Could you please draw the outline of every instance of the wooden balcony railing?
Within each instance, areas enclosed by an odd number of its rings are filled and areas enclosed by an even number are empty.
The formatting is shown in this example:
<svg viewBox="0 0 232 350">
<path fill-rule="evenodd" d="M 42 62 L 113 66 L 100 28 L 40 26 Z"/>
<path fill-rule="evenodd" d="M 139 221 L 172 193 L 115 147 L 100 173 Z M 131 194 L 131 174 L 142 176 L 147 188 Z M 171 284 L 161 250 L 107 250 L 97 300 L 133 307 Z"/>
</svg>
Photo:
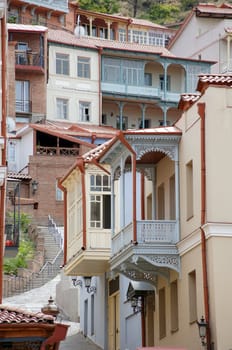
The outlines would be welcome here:
<svg viewBox="0 0 232 350">
<path fill-rule="evenodd" d="M 37 154 L 37 155 L 52 156 L 78 156 L 79 154 L 79 148 L 58 147 L 53 147 L 37 146 L 36 150 Z"/>
</svg>

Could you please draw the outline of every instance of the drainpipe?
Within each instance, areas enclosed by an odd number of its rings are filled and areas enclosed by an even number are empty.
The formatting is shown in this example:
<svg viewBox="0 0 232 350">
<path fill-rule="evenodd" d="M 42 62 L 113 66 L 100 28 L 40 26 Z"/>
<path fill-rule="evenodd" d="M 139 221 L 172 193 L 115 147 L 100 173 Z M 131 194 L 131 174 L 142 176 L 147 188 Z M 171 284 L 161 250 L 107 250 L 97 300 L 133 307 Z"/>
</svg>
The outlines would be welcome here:
<svg viewBox="0 0 232 350">
<path fill-rule="evenodd" d="M 142 298 L 141 303 L 141 331 L 142 343 L 142 347 L 145 347 L 146 345 L 146 333 L 145 329 L 146 331 L 145 318 L 145 300 L 144 296 L 140 297 Z"/>
<path fill-rule="evenodd" d="M 62 184 L 59 179 L 58 184 L 58 186 L 62 191 L 64 195 L 64 234 L 63 251 L 63 256 L 64 254 L 63 262 L 63 266 L 65 266 L 67 262 L 67 190 Z"/>
<path fill-rule="evenodd" d="M 143 172 L 141 174 L 141 220 L 145 220 L 145 176 Z"/>
<path fill-rule="evenodd" d="M 102 47 L 98 47 L 98 53 L 99 51 L 98 60 L 99 77 L 98 80 L 99 81 L 98 84 L 99 106 L 99 125 L 103 124 L 102 123 L 102 105 L 101 88 L 101 64 L 102 58 L 101 60 L 103 48 Z"/>
<path fill-rule="evenodd" d="M 1 70 L 2 76 L 2 113 L 1 130 L 1 134 L 4 140 L 4 145 L 2 151 L 2 164 L 0 165 L 6 166 L 6 136 L 7 138 L 6 129 L 6 40 L 7 34 L 6 30 L 5 7 L 4 5 L 3 12 L 4 10 L 3 16 L 0 20 L 1 20 L 1 43 L 2 51 L 1 49 L 2 63 L 2 72 Z M 2 303 L 3 291 L 3 268 L 2 270 L 3 263 L 3 259 L 4 249 L 3 245 L 4 241 L 5 223 L 5 206 L 6 184 L 6 178 L 1 186 L 0 203 L 0 303 Z"/>
<path fill-rule="evenodd" d="M 132 191 L 133 197 L 132 195 L 133 201 L 132 214 L 133 234 L 133 238 L 132 242 L 133 244 L 137 244 L 137 231 L 136 212 L 136 199 L 137 195 L 136 186 L 136 154 L 134 150 L 131 146 L 125 139 L 121 130 L 118 135 L 118 138 L 124 146 L 128 149 L 131 154 L 132 162 Z"/>
<path fill-rule="evenodd" d="M 206 181 L 205 148 L 205 103 L 198 103 L 198 113 L 201 119 L 201 177 L 201 237 L 202 259 L 203 280 L 204 296 L 205 320 L 208 325 L 207 330 L 207 350 L 210 350 L 211 344 L 210 324 L 209 302 L 208 280 L 207 267 L 206 244 L 206 240 L 205 233 L 203 227 L 205 223 L 206 219 Z"/>
</svg>

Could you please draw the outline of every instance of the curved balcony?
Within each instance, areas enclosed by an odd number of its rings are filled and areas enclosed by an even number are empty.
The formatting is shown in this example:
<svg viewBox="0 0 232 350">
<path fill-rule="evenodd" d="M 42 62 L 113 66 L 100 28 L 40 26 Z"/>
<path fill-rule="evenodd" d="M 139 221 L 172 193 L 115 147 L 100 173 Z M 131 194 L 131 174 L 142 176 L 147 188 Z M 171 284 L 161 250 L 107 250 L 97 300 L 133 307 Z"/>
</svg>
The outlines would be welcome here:
<svg viewBox="0 0 232 350">
<path fill-rule="evenodd" d="M 111 254 L 111 230 L 102 229 L 101 231 L 95 230 L 89 230 L 87 233 L 87 238 L 86 247 L 83 247 L 83 231 L 73 236 L 73 239 L 68 241 L 68 260 L 67 264 L 65 268 L 65 274 L 73 276 L 73 275 L 84 276 L 95 276 L 101 274 L 105 272 L 109 269 L 109 262 Z"/>
<path fill-rule="evenodd" d="M 127 226 L 118 233 L 113 236 L 112 241 L 112 246 L 111 269 L 125 274 L 126 276 L 135 280 L 149 280 L 155 284 L 157 273 L 167 278 L 168 278 L 168 269 L 179 271 L 179 256 L 176 245 L 178 241 L 178 223 L 174 220 L 145 220 L 143 221 L 137 221 L 136 225 L 137 233 L 137 239 L 135 243 L 133 240 L 133 227 L 132 223 Z"/>
</svg>

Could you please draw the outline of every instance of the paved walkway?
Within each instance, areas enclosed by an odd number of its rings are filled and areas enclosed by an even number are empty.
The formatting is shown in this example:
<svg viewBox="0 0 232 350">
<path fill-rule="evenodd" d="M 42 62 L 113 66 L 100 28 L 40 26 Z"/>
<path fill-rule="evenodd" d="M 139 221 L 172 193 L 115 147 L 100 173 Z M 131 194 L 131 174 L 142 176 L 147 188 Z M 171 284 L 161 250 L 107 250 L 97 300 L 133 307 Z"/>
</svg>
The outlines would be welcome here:
<svg viewBox="0 0 232 350">
<path fill-rule="evenodd" d="M 40 312 L 42 307 L 47 304 L 48 300 L 51 295 L 55 300 L 56 290 L 56 285 L 60 280 L 59 274 L 58 276 L 43 286 L 39 288 L 31 289 L 33 290 L 15 296 L 3 299 L 2 304 L 7 305 L 14 306 L 20 308 L 24 310 L 28 310 L 34 312 Z M 84 337 L 80 331 L 80 327 L 79 323 L 72 322 L 68 321 L 62 319 L 61 322 L 58 318 L 58 322 L 69 325 L 68 333 L 66 339 L 60 343 L 60 350 L 100 350 L 100 348 L 93 343 L 87 338 Z"/>
</svg>

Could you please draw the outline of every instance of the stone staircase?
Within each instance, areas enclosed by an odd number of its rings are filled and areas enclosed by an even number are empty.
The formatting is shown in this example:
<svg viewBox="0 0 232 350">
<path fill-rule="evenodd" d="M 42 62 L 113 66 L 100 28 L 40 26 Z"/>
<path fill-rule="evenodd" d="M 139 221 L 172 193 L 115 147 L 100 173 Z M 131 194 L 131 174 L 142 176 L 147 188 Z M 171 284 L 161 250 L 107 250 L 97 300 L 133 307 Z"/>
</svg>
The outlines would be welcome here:
<svg viewBox="0 0 232 350">
<path fill-rule="evenodd" d="M 32 289 L 40 287 L 58 275 L 60 271 L 60 267 L 63 263 L 63 228 L 58 228 L 50 216 L 49 215 L 48 222 L 48 226 L 38 226 L 37 229 L 40 239 L 43 243 L 44 258 L 44 262 L 43 266 L 39 268 L 36 272 L 29 268 L 27 272 L 24 276 L 10 276 L 10 278 L 4 279 L 3 297 L 8 297 L 28 291 Z"/>
<path fill-rule="evenodd" d="M 60 245 L 60 239 L 57 232 L 55 232 L 54 227 L 49 226 L 47 227 L 38 227 L 40 233 L 44 238 L 45 259 L 45 263 L 41 269 L 38 273 L 34 275 L 33 288 L 41 287 L 41 286 L 49 281 L 55 277 L 60 271 L 60 267 L 63 263 L 63 249 Z M 61 240 L 62 242 L 62 237 Z"/>
</svg>

